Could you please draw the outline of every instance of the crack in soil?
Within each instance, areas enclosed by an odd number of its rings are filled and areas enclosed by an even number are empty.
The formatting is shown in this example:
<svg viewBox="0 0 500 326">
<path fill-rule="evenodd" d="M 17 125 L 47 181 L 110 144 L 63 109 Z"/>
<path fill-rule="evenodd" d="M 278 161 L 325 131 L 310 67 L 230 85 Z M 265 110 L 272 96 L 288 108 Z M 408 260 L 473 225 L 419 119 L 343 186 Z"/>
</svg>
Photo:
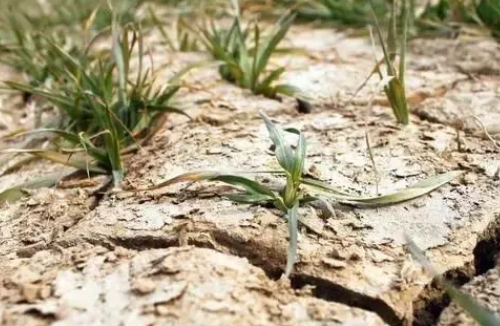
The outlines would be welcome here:
<svg viewBox="0 0 500 326">
<path fill-rule="evenodd" d="M 338 284 L 322 278 L 305 274 L 292 274 L 290 278 L 291 282 L 291 286 L 295 289 L 300 289 L 308 285 L 313 286 L 312 296 L 327 301 L 346 305 L 354 308 L 358 308 L 375 313 L 388 324 L 392 326 L 400 326 L 408 324 L 408 322 L 399 318 L 394 310 L 383 300 L 368 296 L 348 289 Z M 250 263 L 262 269 L 270 279 L 277 280 L 282 276 L 284 270 L 275 263 L 280 263 L 281 259 L 272 259 L 264 254 L 251 249 L 251 243 L 239 243 L 228 236 L 226 232 L 217 232 L 214 237 L 218 243 L 229 249 L 231 253 L 248 259 Z"/>
<path fill-rule="evenodd" d="M 461 268 L 448 271 L 444 274 L 445 279 L 459 287 L 467 283 L 473 278 L 486 273 L 491 269 L 495 267 L 495 262 L 500 250 L 500 215 L 496 215 L 495 219 L 482 234 L 473 251 L 474 260 Z M 414 326 L 432 326 L 437 324 L 441 314 L 450 303 L 450 299 L 441 286 L 434 281 L 424 288 L 418 298 L 413 302 L 414 310 Z"/>
<path fill-rule="evenodd" d="M 140 251 L 155 248 L 180 247 L 184 245 L 192 245 L 196 247 L 214 249 L 221 252 L 245 258 L 253 265 L 262 269 L 271 280 L 276 281 L 282 277 L 285 255 L 272 251 L 263 252 L 252 249 L 257 245 L 253 240 L 234 238 L 224 230 L 213 230 L 201 232 L 194 232 L 190 230 L 187 234 L 159 235 L 152 235 L 148 234 L 120 237 L 95 236 L 81 238 L 85 242 L 110 248 L 117 246 Z M 291 286 L 295 289 L 300 289 L 306 286 L 313 286 L 312 296 L 320 299 L 370 311 L 375 313 L 389 325 L 394 326 L 410 325 L 410 321 L 406 319 L 401 319 L 394 310 L 385 301 L 356 292 L 323 278 L 306 274 L 297 273 L 291 275 Z M 459 268 L 447 271 L 443 276 L 449 281 L 457 286 L 465 284 L 473 277 L 483 274 L 495 266 L 495 259 L 500 249 L 500 215 L 499 218 L 490 224 L 486 231 L 482 234 L 473 251 L 474 260 Z M 422 288 L 421 294 L 413 301 L 413 326 L 429 326 L 436 325 L 442 312 L 449 305 L 450 300 L 442 288 L 435 281 Z M 64 247 L 71 246 L 69 242 Z"/>
<path fill-rule="evenodd" d="M 321 278 L 303 274 L 296 274 L 291 276 L 291 281 L 293 289 L 300 289 L 307 285 L 311 285 L 314 287 L 312 291 L 314 297 L 327 301 L 334 302 L 370 311 L 375 313 L 388 324 L 392 326 L 399 326 L 406 325 L 407 321 L 400 319 L 392 308 L 387 303 L 382 300 L 355 292 L 340 285 Z"/>
</svg>

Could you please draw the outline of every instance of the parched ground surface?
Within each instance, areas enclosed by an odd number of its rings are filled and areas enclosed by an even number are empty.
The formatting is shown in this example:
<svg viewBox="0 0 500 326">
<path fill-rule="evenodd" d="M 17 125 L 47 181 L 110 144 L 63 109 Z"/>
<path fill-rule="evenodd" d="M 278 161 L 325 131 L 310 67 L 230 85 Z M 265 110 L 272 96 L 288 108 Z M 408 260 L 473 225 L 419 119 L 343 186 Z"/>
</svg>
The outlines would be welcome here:
<svg viewBox="0 0 500 326">
<path fill-rule="evenodd" d="M 258 97 L 220 80 L 215 68 L 204 68 L 190 74 L 185 83 L 190 87 L 180 96 L 193 120 L 173 116 L 153 142 L 128 160 L 126 186 L 130 189 L 151 186 L 183 172 L 208 168 L 221 171 L 268 170 L 277 167 L 267 132 L 257 112 L 262 109 L 279 124 L 301 128 L 308 141 L 306 169 L 315 176 L 353 193 L 375 194 L 376 180 L 365 142 L 365 132 L 370 136 L 374 157 L 381 179 L 379 187 L 381 194 L 409 186 L 426 177 L 452 170 L 464 171 L 460 177 L 427 196 L 395 206 L 364 209 L 334 205 L 335 216 L 321 205 L 299 209 L 303 225 L 300 233 L 297 264 L 289 280 L 279 279 L 285 265 L 288 230 L 282 215 L 272 208 L 231 203 L 218 195 L 231 189 L 214 183 L 174 186 L 152 192 L 103 193 L 101 179 L 67 182 L 54 189 L 39 189 L 15 204 L 3 204 L 0 219 L 0 325 L 411 325 L 431 325 L 437 322 L 442 305 L 442 294 L 404 249 L 404 233 L 410 234 L 426 252 L 432 263 L 452 279 L 462 282 L 495 266 L 499 229 L 500 155 L 473 117 L 477 117 L 491 133 L 500 131 L 500 79 L 497 64 L 499 47 L 493 40 L 415 40 L 409 46 L 407 89 L 412 108 L 411 126 L 404 128 L 397 127 L 384 97 L 378 94 L 371 109 L 368 104 L 375 81 L 355 96 L 354 92 L 373 67 L 373 52 L 368 40 L 326 29 L 298 26 L 291 28 L 295 40 L 289 44 L 306 49 L 308 54 L 285 55 L 274 61 L 289 68 L 282 80 L 298 86 L 312 96 L 315 105 L 312 114 L 298 114 L 294 100 L 276 101 Z M 37 161 L 0 178 L 0 189 L 31 177 L 61 170 L 59 166 Z M 151 45 L 154 61 L 169 62 L 174 69 L 207 57 L 198 53 L 170 54 L 154 41 Z M 2 95 L 2 101 L 25 113 L 18 97 Z M 454 313 L 445 312 L 439 322 L 443 325 L 454 325 Z M 279 181 L 275 176 L 259 180 L 270 185 Z M 11 123 L 3 121 L 5 135 L 14 129 Z"/>
</svg>

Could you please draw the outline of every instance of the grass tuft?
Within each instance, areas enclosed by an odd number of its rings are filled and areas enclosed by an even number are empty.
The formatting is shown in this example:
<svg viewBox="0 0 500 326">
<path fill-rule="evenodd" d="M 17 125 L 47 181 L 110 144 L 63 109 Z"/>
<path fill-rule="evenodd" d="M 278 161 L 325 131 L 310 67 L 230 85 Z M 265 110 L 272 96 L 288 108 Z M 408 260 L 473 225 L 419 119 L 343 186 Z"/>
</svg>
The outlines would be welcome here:
<svg viewBox="0 0 500 326">
<path fill-rule="evenodd" d="M 116 22 L 112 27 L 112 47 L 95 58 L 89 55 L 75 56 L 48 38 L 44 39 L 49 54 L 59 65 L 50 71 L 50 77 L 54 82 L 50 85 L 36 85 L 5 81 L 5 85 L 11 89 L 33 94 L 49 103 L 59 110 L 61 118 L 59 126 L 55 128 L 43 128 L 23 134 L 35 134 L 42 133 L 51 135 L 51 146 L 41 149 L 34 148 L 26 149 L 6 150 L 2 152 L 26 153 L 91 172 L 112 174 L 115 185 L 119 186 L 124 176 L 123 157 L 137 148 L 152 137 L 165 120 L 168 113 L 184 113 L 169 103 L 179 89 L 179 85 L 167 85 L 159 88 L 155 86 L 156 73 L 151 68 L 143 69 L 144 49 L 142 32 L 134 25 L 130 24 L 122 28 Z M 135 51 L 138 55 L 138 72 L 132 73 L 132 55 Z"/>
<path fill-rule="evenodd" d="M 352 195 L 321 181 L 306 177 L 303 172 L 305 163 L 307 145 L 305 137 L 299 130 L 291 128 L 283 129 L 273 123 L 263 112 L 262 115 L 271 140 L 275 147 L 275 156 L 281 168 L 279 172 L 274 171 L 260 172 L 278 174 L 284 177 L 284 186 L 280 189 L 271 189 L 250 178 L 241 175 L 224 173 L 216 171 L 200 171 L 190 172 L 170 179 L 155 186 L 139 190 L 152 190 L 161 188 L 181 182 L 192 182 L 208 180 L 221 182 L 244 189 L 243 193 L 225 195 L 228 199 L 237 202 L 251 204 L 271 204 L 281 211 L 288 224 L 290 237 L 285 270 L 285 275 L 289 276 L 292 271 L 296 260 L 298 235 L 298 225 L 302 223 L 298 214 L 298 206 L 317 201 L 325 202 L 329 206 L 328 199 L 343 204 L 370 207 L 376 207 L 395 204 L 422 196 L 445 184 L 461 174 L 460 172 L 450 172 L 428 178 L 408 188 L 392 193 L 379 196 L 360 196 Z M 285 141 L 285 133 L 291 133 L 298 136 L 298 141 L 293 147 Z"/>
<path fill-rule="evenodd" d="M 219 28 L 214 21 L 199 28 L 201 40 L 214 59 L 221 62 L 219 72 L 222 78 L 243 88 L 251 90 L 254 94 L 276 99 L 281 95 L 296 97 L 300 108 L 308 111 L 311 107 L 298 88 L 287 84 L 275 84 L 285 71 L 285 67 L 280 67 L 267 71 L 271 57 L 287 33 L 295 18 L 295 13 L 288 13 L 281 17 L 277 23 L 266 34 L 262 31 L 258 24 L 254 22 L 245 27 L 242 26 L 238 1 L 233 1 L 235 17 L 229 29 Z"/>
</svg>

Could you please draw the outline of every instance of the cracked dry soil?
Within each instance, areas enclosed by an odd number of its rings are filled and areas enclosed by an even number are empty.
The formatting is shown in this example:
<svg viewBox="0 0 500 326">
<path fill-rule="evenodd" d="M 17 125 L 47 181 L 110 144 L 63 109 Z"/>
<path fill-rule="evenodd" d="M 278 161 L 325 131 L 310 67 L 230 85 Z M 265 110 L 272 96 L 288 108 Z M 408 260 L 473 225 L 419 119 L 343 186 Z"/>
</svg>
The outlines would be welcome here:
<svg viewBox="0 0 500 326">
<path fill-rule="evenodd" d="M 300 232 L 297 263 L 290 280 L 280 279 L 286 259 L 287 228 L 279 212 L 267 207 L 236 204 L 219 197 L 222 185 L 209 183 L 175 186 L 153 192 L 104 194 L 99 178 L 62 183 L 56 188 L 33 191 L 29 197 L 11 205 L 3 205 L 0 217 L 0 325 L 10 325 L 347 325 L 472 325 L 453 304 L 443 312 L 448 300 L 404 249 L 403 233 L 409 233 L 427 253 L 429 260 L 460 286 L 480 274 L 484 274 L 464 288 L 483 299 L 498 295 L 498 287 L 492 287 L 484 279 L 498 280 L 496 262 L 500 224 L 499 153 L 470 117 L 476 114 L 492 133 L 500 129 L 500 75 L 486 62 L 498 62 L 499 47 L 493 40 L 416 40 L 410 45 L 407 86 L 412 108 L 411 127 L 397 128 L 383 96 L 370 111 L 367 107 L 368 89 L 353 98 L 353 93 L 372 68 L 372 51 L 367 38 L 354 38 L 333 30 L 295 26 L 293 45 L 305 48 L 311 55 L 292 54 L 279 57 L 274 61 L 289 68 L 282 79 L 299 86 L 315 98 L 312 114 L 298 115 L 294 102 L 286 98 L 281 102 L 261 98 L 221 81 L 213 67 L 191 72 L 186 83 L 194 86 L 183 94 L 192 121 L 174 115 L 154 140 L 127 161 L 127 187 L 144 187 L 193 169 L 244 170 L 267 170 L 277 166 L 258 110 L 263 110 L 281 124 L 303 129 L 308 142 L 306 168 L 314 174 L 351 192 L 374 193 L 375 180 L 365 143 L 365 130 L 370 135 L 382 192 L 403 188 L 425 177 L 451 170 L 464 170 L 463 176 L 427 196 L 395 206 L 371 209 L 335 206 L 335 217 L 319 206 L 302 208 L 300 213 L 308 227 Z M 62 168 L 45 162 L 34 162 L 0 178 L 0 190 L 16 182 Z M 197 59 L 200 54 L 170 54 L 151 37 L 150 45 L 154 59 L 169 62 L 173 70 Z M 3 95 L 3 101 L 23 111 L 18 97 Z M 272 177 L 260 181 L 275 182 Z"/>
</svg>

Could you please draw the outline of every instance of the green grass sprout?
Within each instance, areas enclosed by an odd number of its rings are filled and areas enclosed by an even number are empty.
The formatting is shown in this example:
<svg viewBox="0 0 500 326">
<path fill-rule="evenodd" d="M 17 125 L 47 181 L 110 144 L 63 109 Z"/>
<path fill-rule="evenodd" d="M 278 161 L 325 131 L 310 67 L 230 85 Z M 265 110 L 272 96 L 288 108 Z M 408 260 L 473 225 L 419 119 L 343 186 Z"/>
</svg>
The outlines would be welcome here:
<svg viewBox="0 0 500 326">
<path fill-rule="evenodd" d="M 445 184 L 462 173 L 457 171 L 450 172 L 431 177 L 405 189 L 380 196 L 368 197 L 352 195 L 321 181 L 305 177 L 303 172 L 305 163 L 307 143 L 304 135 L 298 130 L 293 128 L 283 129 L 273 123 L 265 114 L 261 113 L 271 140 L 275 147 L 275 156 L 281 168 L 281 172 L 271 171 L 262 171 L 253 173 L 272 173 L 284 176 L 284 186 L 280 189 L 271 189 L 254 180 L 242 175 L 252 173 L 248 172 L 236 174 L 228 174 L 215 171 L 197 171 L 183 174 L 146 189 L 139 189 L 134 191 L 152 190 L 183 182 L 191 182 L 208 180 L 221 182 L 244 189 L 242 193 L 224 195 L 230 200 L 237 202 L 251 204 L 272 204 L 282 212 L 288 224 L 290 238 L 287 255 L 287 261 L 284 275 L 289 276 L 296 261 L 298 234 L 298 225 L 302 223 L 298 214 L 298 206 L 316 201 L 327 202 L 331 200 L 338 203 L 366 207 L 372 206 L 376 207 L 395 204 L 422 196 Z M 298 136 L 298 141 L 293 147 L 285 141 L 285 133 L 291 133 Z"/>
</svg>

